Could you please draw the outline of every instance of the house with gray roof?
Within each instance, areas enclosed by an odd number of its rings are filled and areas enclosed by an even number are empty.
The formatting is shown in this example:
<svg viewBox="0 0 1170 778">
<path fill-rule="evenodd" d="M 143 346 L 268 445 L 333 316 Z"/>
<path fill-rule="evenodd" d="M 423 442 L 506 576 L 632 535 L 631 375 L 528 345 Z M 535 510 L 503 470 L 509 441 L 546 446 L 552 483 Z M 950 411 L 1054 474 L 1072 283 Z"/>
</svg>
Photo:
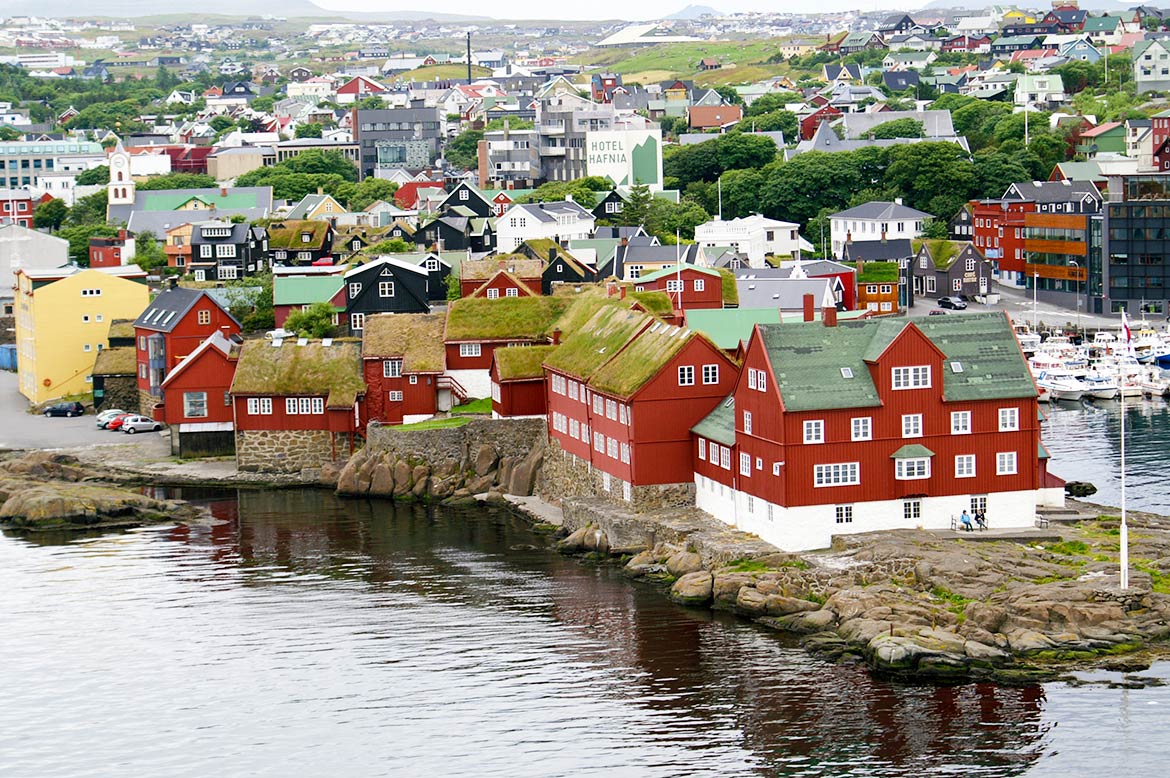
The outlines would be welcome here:
<svg viewBox="0 0 1170 778">
<path fill-rule="evenodd" d="M 847 243 L 881 242 L 903 240 L 909 241 L 920 236 L 927 220 L 933 218 L 931 214 L 908 207 L 897 200 L 893 202 L 883 201 L 873 201 L 830 215 L 832 253 L 840 258 Z M 905 255 L 912 255 L 912 251 Z"/>
</svg>

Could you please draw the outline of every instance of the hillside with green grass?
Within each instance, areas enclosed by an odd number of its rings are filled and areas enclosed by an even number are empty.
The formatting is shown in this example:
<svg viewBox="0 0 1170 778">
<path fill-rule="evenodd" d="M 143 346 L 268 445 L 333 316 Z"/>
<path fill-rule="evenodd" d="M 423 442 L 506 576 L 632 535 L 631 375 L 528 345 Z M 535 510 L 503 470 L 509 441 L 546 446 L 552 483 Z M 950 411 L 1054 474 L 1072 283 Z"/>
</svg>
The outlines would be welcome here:
<svg viewBox="0 0 1170 778">
<path fill-rule="evenodd" d="M 594 49 L 584 53 L 574 60 L 580 64 L 597 66 L 604 70 L 622 74 L 626 82 L 651 83 L 672 78 L 689 79 L 702 86 L 750 83 L 766 78 L 792 74 L 794 70 L 786 63 L 771 64 L 768 59 L 779 58 L 781 42 L 778 38 L 762 41 L 707 41 L 661 44 L 639 48 L 616 48 Z M 700 70 L 700 62 L 705 58 L 716 59 L 723 66 L 716 70 Z"/>
</svg>

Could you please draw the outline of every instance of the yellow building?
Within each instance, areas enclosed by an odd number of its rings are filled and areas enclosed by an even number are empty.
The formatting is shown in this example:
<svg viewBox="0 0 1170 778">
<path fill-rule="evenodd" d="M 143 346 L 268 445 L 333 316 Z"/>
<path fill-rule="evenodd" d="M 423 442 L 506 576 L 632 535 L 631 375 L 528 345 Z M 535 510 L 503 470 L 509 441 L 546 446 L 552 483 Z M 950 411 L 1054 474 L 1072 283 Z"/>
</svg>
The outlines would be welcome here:
<svg viewBox="0 0 1170 778">
<path fill-rule="evenodd" d="M 1036 17 L 1023 11 L 1016 9 L 1007 10 L 1003 15 L 1003 22 L 1006 24 L 1032 24 L 1036 23 Z M 1066 4 L 1075 6 L 1076 2 L 1070 2 Z M 1052 4 L 1055 8 L 1056 3 Z"/>
<path fill-rule="evenodd" d="M 89 394 L 92 390 L 92 371 L 98 351 L 106 347 L 110 321 L 117 319 L 135 319 L 149 304 L 149 290 L 145 282 L 146 273 L 135 265 L 95 269 L 69 267 L 50 269 L 17 269 L 16 274 L 15 297 L 15 329 L 18 358 L 19 391 L 34 405 L 66 396 Z"/>
</svg>

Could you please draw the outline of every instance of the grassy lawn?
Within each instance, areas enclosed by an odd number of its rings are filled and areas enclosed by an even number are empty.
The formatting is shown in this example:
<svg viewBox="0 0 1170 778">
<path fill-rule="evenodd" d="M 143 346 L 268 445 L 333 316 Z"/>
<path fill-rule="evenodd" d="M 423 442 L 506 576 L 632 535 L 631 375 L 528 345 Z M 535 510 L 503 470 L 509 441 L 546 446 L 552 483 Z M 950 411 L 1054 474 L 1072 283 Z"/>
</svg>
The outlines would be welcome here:
<svg viewBox="0 0 1170 778">
<path fill-rule="evenodd" d="M 462 416 L 448 418 L 434 419 L 407 425 L 399 425 L 391 428 L 397 430 L 409 431 L 433 429 L 454 428 L 466 425 L 472 420 L 468 417 Z"/>
<path fill-rule="evenodd" d="M 584 64 L 597 65 L 607 70 L 623 74 L 628 80 L 647 83 L 674 78 L 690 78 L 702 86 L 748 83 L 770 77 L 791 74 L 792 68 L 786 63 L 768 64 L 767 60 L 780 51 L 781 41 L 777 39 L 764 41 L 703 41 L 654 45 L 632 50 L 621 48 L 589 51 L 574 59 Z M 703 58 L 713 58 L 720 61 L 722 68 L 711 71 L 700 71 L 699 64 Z"/>
<path fill-rule="evenodd" d="M 488 398 L 470 400 L 464 404 L 452 408 L 451 413 L 454 416 L 479 415 L 490 415 L 492 411 L 492 400 Z"/>
</svg>

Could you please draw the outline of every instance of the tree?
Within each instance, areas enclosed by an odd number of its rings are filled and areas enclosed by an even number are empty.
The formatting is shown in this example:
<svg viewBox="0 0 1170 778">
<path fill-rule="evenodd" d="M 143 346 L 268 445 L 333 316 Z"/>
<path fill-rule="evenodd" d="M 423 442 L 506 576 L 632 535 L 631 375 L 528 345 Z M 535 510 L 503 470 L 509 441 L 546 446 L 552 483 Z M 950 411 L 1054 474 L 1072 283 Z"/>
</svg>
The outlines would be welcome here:
<svg viewBox="0 0 1170 778">
<path fill-rule="evenodd" d="M 484 130 L 469 129 L 462 132 L 450 141 L 447 145 L 444 155 L 448 162 L 456 167 L 464 169 L 474 169 L 478 163 L 478 143 L 484 138 Z"/>
<path fill-rule="evenodd" d="M 399 238 L 394 238 L 373 244 L 365 249 L 364 253 L 374 256 L 378 255 L 396 253 L 413 253 L 415 246 Z"/>
<path fill-rule="evenodd" d="M 69 242 L 69 257 L 81 267 L 89 267 L 89 238 L 94 237 L 115 237 L 118 233 L 118 228 L 102 223 L 91 223 L 72 226 L 62 226 L 57 235 Z"/>
<path fill-rule="evenodd" d="M 368 96 L 355 102 L 355 107 L 361 110 L 375 110 L 382 109 L 386 107 L 384 100 L 382 98 L 375 96 Z"/>
<path fill-rule="evenodd" d="M 338 192 L 339 197 L 347 206 L 350 211 L 358 211 L 379 200 L 390 201 L 398 189 L 398 184 L 387 180 L 369 177 L 356 184 L 345 184 L 339 187 Z"/>
<path fill-rule="evenodd" d="M 336 175 L 347 181 L 356 182 L 358 178 L 356 165 L 340 151 L 330 150 L 310 149 L 281 162 L 268 169 L 307 174 L 323 174 Z"/>
<path fill-rule="evenodd" d="M 446 299 L 449 301 L 459 300 L 462 295 L 460 280 L 456 274 L 452 273 L 446 277 L 445 281 L 446 289 Z"/>
<path fill-rule="evenodd" d="M 863 188 L 863 181 L 855 160 L 847 153 L 806 152 L 784 163 L 769 167 L 765 175 L 759 198 L 764 215 L 774 218 L 791 220 L 803 224 L 824 209 L 841 210 L 848 202 L 853 193 Z"/>
<path fill-rule="evenodd" d="M 77 177 L 75 183 L 80 186 L 99 185 L 109 183 L 110 170 L 108 165 L 101 165 L 82 171 Z"/>
<path fill-rule="evenodd" d="M 223 115 L 217 115 L 210 120 L 209 125 L 211 129 L 218 133 L 222 133 L 234 127 L 235 123 L 230 117 Z"/>
<path fill-rule="evenodd" d="M 653 198 L 648 186 L 643 184 L 637 184 L 631 188 L 627 199 L 616 221 L 622 226 L 639 226 L 644 224 L 647 218 Z"/>
<path fill-rule="evenodd" d="M 240 322 L 243 330 L 247 332 L 258 332 L 270 330 L 274 327 L 273 285 L 271 273 L 266 273 L 227 282 L 225 294 L 229 313 Z"/>
<path fill-rule="evenodd" d="M 105 223 L 108 205 L 108 192 L 103 189 L 91 195 L 76 200 L 68 215 L 67 222 L 72 226 L 99 224 Z"/>
<path fill-rule="evenodd" d="M 179 172 L 156 176 L 147 179 L 136 185 L 138 189 L 144 191 L 202 189 L 214 188 L 218 185 L 214 178 L 206 174 L 186 173 Z"/>
<path fill-rule="evenodd" d="M 722 212 L 725 218 L 738 218 L 747 216 L 760 211 L 759 193 L 764 180 L 763 170 L 747 169 L 726 171 L 720 179 L 722 195 Z M 718 194 L 716 206 L 712 213 L 718 212 Z"/>
<path fill-rule="evenodd" d="M 723 99 L 727 104 L 734 105 L 743 105 L 743 100 L 734 87 L 727 85 L 720 85 L 713 88 Z"/>
<path fill-rule="evenodd" d="M 595 193 L 610 191 L 614 185 L 607 179 L 595 176 L 576 179 L 566 182 L 547 182 L 518 201 L 522 203 L 535 203 L 562 200 L 568 195 L 575 201 L 587 208 L 592 208 L 596 200 Z"/>
<path fill-rule="evenodd" d="M 772 132 L 780 131 L 784 134 L 785 139 L 795 139 L 798 132 L 798 121 L 795 113 L 785 110 L 778 110 L 772 112 L 756 115 L 738 125 L 743 131 Z"/>
<path fill-rule="evenodd" d="M 155 84 L 158 89 L 163 92 L 169 92 L 177 86 L 179 82 L 178 78 L 165 67 L 160 65 L 156 73 Z"/>
<path fill-rule="evenodd" d="M 315 123 L 301 123 L 296 126 L 294 134 L 296 138 L 322 138 L 322 125 Z"/>
<path fill-rule="evenodd" d="M 904 118 L 882 123 L 876 126 L 870 131 L 869 136 L 874 139 L 919 138 L 924 138 L 924 127 L 923 122 L 910 118 Z"/>
<path fill-rule="evenodd" d="M 59 229 L 64 222 L 68 214 L 68 208 L 63 201 L 56 197 L 38 205 L 34 212 L 34 225 L 38 228 L 46 228 L 52 231 Z"/>
<path fill-rule="evenodd" d="M 976 181 L 977 197 L 993 199 L 1000 198 L 1011 184 L 1032 180 L 1032 173 L 1023 154 L 1013 154 L 989 149 L 975 153 L 974 160 L 977 177 Z"/>
<path fill-rule="evenodd" d="M 21 138 L 21 133 L 12 127 L 5 125 L 0 125 L 0 141 L 14 141 Z"/>
<path fill-rule="evenodd" d="M 137 234 L 135 238 L 135 263 L 144 270 L 148 272 L 167 265 L 167 258 L 163 248 L 151 232 L 145 231 Z"/>
<path fill-rule="evenodd" d="M 744 113 L 745 117 L 761 115 L 775 111 L 784 109 L 786 102 L 785 97 L 778 93 L 768 93 L 756 98 L 745 108 Z"/>
<path fill-rule="evenodd" d="M 649 207 L 645 224 L 647 232 L 656 236 L 664 243 L 674 243 L 677 235 L 686 240 L 692 240 L 694 236 L 694 228 L 710 220 L 710 214 L 699 204 L 685 197 L 677 204 L 662 198 L 654 198 Z"/>
<path fill-rule="evenodd" d="M 308 194 L 316 193 L 318 189 L 340 200 L 342 188 L 350 184 L 338 175 L 292 173 L 274 166 L 270 168 L 261 168 L 244 174 L 238 177 L 236 183 L 240 187 L 272 186 L 274 199 L 298 201 Z"/>
<path fill-rule="evenodd" d="M 301 337 L 319 338 L 331 337 L 334 333 L 333 317 L 335 313 L 333 306 L 328 302 L 316 302 L 304 310 L 294 310 L 289 313 L 284 325 L 285 329 L 295 332 Z"/>
<path fill-rule="evenodd" d="M 271 96 L 261 96 L 253 99 L 250 106 L 254 111 L 269 113 L 273 111 L 275 103 L 275 99 Z"/>
<path fill-rule="evenodd" d="M 976 189 L 976 175 L 974 165 L 960 146 L 945 142 L 924 142 L 920 143 L 894 146 L 888 149 L 888 164 L 885 178 L 887 183 L 901 190 L 906 205 L 949 219 L 965 203 L 970 200 Z"/>
</svg>

